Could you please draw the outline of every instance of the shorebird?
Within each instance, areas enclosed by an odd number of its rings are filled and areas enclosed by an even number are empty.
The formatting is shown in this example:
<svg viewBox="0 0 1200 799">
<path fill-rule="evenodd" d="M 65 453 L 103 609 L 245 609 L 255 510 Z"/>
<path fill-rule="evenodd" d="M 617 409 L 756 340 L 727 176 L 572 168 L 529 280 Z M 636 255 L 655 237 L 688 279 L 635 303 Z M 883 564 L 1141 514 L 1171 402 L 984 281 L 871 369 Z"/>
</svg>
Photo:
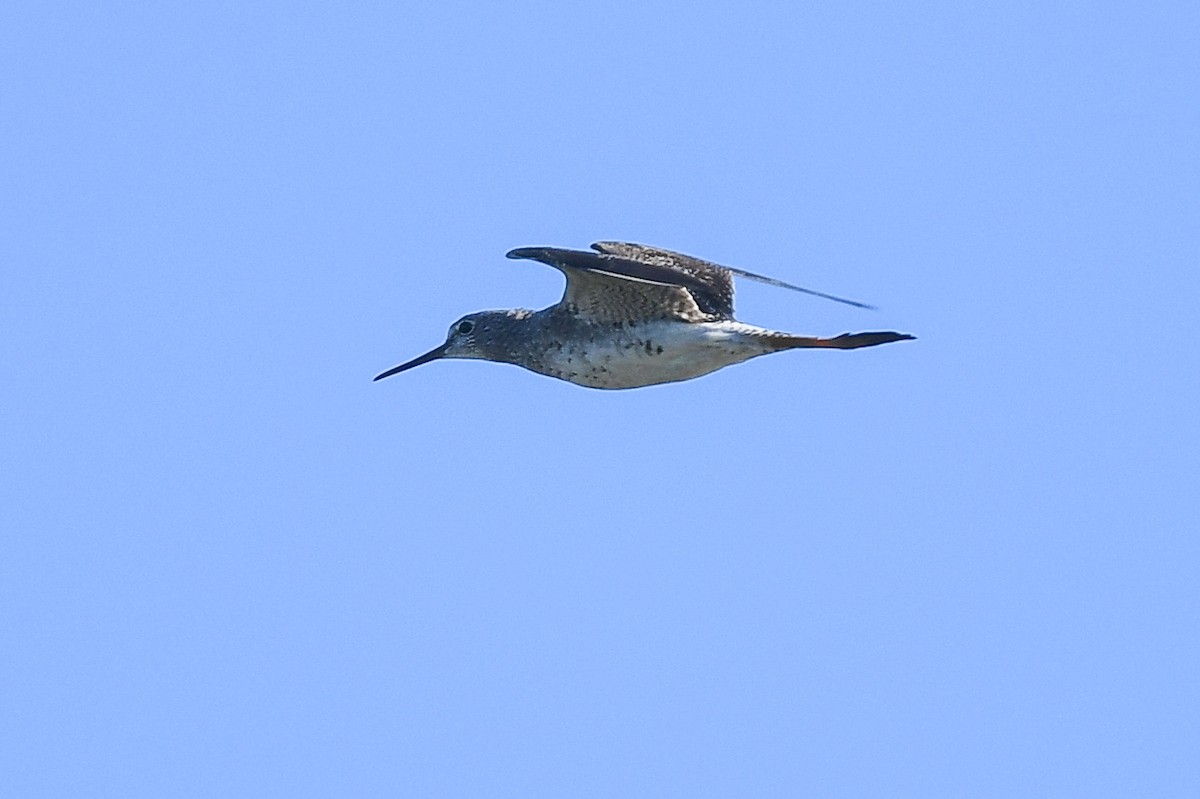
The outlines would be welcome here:
<svg viewBox="0 0 1200 799">
<path fill-rule="evenodd" d="M 546 247 L 518 248 L 507 253 L 507 258 L 535 260 L 559 269 L 566 277 L 566 290 L 560 302 L 537 312 L 523 309 L 483 311 L 464 316 L 451 326 L 446 341 L 431 351 L 375 376 L 377 381 L 440 358 L 479 359 L 514 364 L 538 373 L 590 388 L 627 389 L 691 379 L 761 355 L 797 348 L 853 349 L 912 339 L 911 335 L 893 332 L 846 333 L 832 338 L 807 337 L 748 325 L 733 318 L 733 276 L 735 275 L 861 307 L 870 306 L 663 249 L 633 243 L 599 242 L 591 245 L 594 252 Z"/>
</svg>

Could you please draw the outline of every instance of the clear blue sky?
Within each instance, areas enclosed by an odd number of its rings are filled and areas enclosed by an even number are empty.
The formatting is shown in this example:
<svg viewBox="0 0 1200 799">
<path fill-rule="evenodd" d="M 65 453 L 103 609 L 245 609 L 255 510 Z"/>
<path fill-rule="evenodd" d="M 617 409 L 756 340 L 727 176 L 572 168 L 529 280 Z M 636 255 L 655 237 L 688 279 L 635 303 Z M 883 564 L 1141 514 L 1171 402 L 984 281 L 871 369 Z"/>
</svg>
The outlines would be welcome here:
<svg viewBox="0 0 1200 799">
<path fill-rule="evenodd" d="M 1200 400 L 1195 315 L 1200 299 L 1200 7 L 1196 3 L 604 3 L 11 3 L 0 12 L 1 443 L 0 448 L 0 769 L 5 797 L 412 796 L 1195 796 L 1200 794 Z M 540 244 L 581 247 L 598 238 L 650 242 L 880 305 L 869 313 L 750 283 L 737 296 L 742 319 L 806 334 L 896 328 L 920 340 L 854 352 L 788 352 L 686 383 L 626 392 L 590 391 L 503 365 L 442 361 L 376 384 L 371 376 L 438 343 L 463 312 L 557 302 L 562 277 L 542 265 L 504 260 L 507 248 Z"/>
</svg>

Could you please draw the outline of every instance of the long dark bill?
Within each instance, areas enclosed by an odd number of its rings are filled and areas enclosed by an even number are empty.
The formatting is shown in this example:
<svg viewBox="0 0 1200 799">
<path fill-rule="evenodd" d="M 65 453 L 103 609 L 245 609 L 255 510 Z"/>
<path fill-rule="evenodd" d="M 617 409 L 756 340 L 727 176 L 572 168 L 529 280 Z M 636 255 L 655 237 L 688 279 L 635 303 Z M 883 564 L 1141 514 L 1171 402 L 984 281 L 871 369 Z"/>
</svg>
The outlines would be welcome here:
<svg viewBox="0 0 1200 799">
<path fill-rule="evenodd" d="M 373 380 L 377 381 L 391 376 L 415 367 L 440 358 L 444 356 L 446 348 L 444 344 L 410 361 L 392 368 L 376 376 Z"/>
</svg>

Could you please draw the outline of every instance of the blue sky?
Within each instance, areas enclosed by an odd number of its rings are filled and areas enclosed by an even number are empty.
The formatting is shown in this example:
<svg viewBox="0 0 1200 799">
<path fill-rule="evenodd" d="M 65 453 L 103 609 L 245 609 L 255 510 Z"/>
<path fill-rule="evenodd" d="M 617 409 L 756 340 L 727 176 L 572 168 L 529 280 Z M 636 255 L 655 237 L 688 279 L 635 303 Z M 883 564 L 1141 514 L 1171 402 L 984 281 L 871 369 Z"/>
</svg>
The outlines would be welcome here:
<svg viewBox="0 0 1200 799">
<path fill-rule="evenodd" d="M 0 767 L 9 796 L 1194 796 L 1200 792 L 1199 365 L 1191 339 L 1200 291 L 1200 13 L 1194 3 L 1012 3 L 144 4 L 10 4 L 0 11 L 2 421 Z M 738 313 L 746 321 L 812 335 L 895 328 L 920 340 L 856 352 L 785 352 L 686 383 L 625 392 L 590 391 L 502 365 L 441 361 L 377 384 L 371 376 L 440 342 L 449 323 L 468 311 L 555 303 L 562 279 L 553 269 L 502 258 L 512 246 L 584 246 L 596 239 L 646 241 L 880 305 L 870 313 L 750 283 L 739 286 Z"/>
</svg>

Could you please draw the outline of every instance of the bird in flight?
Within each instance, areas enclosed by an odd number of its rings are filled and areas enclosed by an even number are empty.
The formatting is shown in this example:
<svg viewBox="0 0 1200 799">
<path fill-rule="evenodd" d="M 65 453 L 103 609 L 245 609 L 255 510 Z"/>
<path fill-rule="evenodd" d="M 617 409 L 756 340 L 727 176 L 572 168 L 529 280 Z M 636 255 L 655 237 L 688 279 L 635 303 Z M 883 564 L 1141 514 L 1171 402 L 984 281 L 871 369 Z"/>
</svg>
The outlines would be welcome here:
<svg viewBox="0 0 1200 799">
<path fill-rule="evenodd" d="M 894 332 L 847 333 L 831 338 L 816 338 L 766 329 L 735 320 L 733 308 L 733 275 L 860 307 L 870 306 L 667 250 L 634 243 L 596 242 L 589 251 L 542 247 L 517 248 L 507 253 L 508 258 L 537 260 L 565 273 L 566 289 L 560 302 L 537 312 L 523 309 L 483 311 L 466 315 L 451 325 L 446 341 L 431 351 L 375 376 L 379 380 L 438 359 L 478 359 L 514 364 L 538 373 L 590 388 L 625 389 L 688 380 L 761 355 L 797 348 L 854 349 L 913 339 L 911 335 Z"/>
</svg>

